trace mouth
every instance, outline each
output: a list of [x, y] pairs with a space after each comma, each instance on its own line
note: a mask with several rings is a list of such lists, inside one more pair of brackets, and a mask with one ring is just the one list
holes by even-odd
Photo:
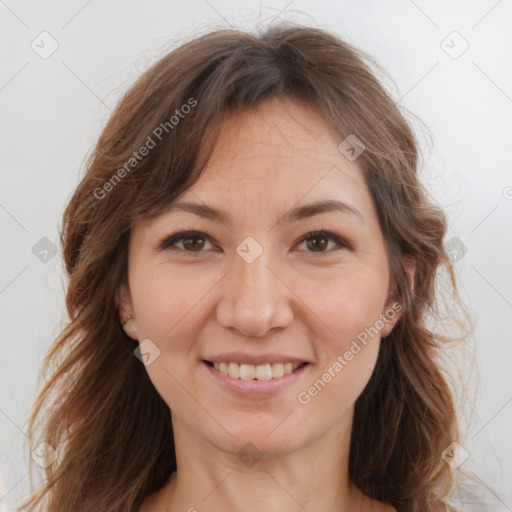
[[285, 363], [266, 363], [257, 365], [233, 362], [216, 362], [204, 360], [204, 363], [214, 370], [229, 378], [237, 380], [274, 380], [279, 379], [298, 371], [309, 364], [308, 362], [296, 363], [289, 362]]

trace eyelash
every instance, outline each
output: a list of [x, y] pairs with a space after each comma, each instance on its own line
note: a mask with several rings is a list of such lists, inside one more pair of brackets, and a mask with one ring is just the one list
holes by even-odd
[[[204, 251], [188, 251], [184, 249], [180, 249], [172, 246], [177, 242], [188, 239], [199, 238], [212, 242], [209, 236], [204, 233], [197, 231], [185, 231], [183, 232], [179, 232], [169, 236], [166, 236], [159, 244], [159, 249], [164, 250], [168, 249], [177, 250], [195, 256], [201, 255]], [[333, 250], [342, 249], [347, 249], [351, 250], [350, 244], [337, 235], [331, 232], [323, 230], [309, 232], [302, 236], [298, 243], [299, 244], [312, 238], [325, 238], [339, 245], [337, 249], [331, 249], [327, 251], [321, 251], [317, 253], [314, 251], [305, 251], [320, 256], [330, 254]]]

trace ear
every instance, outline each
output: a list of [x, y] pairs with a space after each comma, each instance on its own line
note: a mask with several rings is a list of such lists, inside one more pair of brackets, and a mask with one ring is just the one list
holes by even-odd
[[[381, 331], [381, 338], [385, 338], [389, 335], [404, 311], [404, 306], [397, 301], [395, 297], [390, 297], [381, 315], [381, 318], [385, 324]], [[411, 290], [414, 292], [415, 288], [415, 279], [416, 265], [415, 260], [409, 257], [402, 257], [402, 263], [408, 279]]]
[[135, 340], [139, 340], [137, 325], [130, 290], [126, 284], [121, 284], [118, 288], [116, 293], [115, 302], [118, 311], [119, 319], [127, 335]]
[[416, 268], [416, 264], [415, 260], [410, 257], [403, 257], [402, 260], [403, 265], [408, 278], [410, 287], [412, 292], [416, 291], [415, 290], [415, 280]]

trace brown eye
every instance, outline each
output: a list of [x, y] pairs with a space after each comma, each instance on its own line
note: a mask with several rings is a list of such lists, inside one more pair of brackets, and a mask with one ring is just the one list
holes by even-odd
[[[211, 243], [208, 237], [201, 232], [181, 232], [166, 238], [160, 245], [161, 250], [169, 249], [189, 253], [200, 254], [209, 248], [206, 244]], [[178, 245], [182, 243], [182, 246]]]
[[201, 250], [204, 246], [205, 242], [204, 238], [200, 237], [191, 237], [189, 238], [184, 238], [183, 241], [183, 246], [186, 250], [195, 251]]
[[324, 250], [328, 245], [328, 241], [327, 237], [321, 236], [316, 236], [309, 238], [307, 241], [308, 248], [309, 248], [314, 252], [320, 252]]
[[[324, 231], [318, 231], [316, 232], [310, 232], [303, 236], [300, 242], [303, 243], [305, 242], [307, 247], [307, 252], [316, 253], [320, 255], [327, 254], [339, 249], [351, 249], [351, 246], [344, 240], [332, 232]], [[329, 244], [333, 244], [331, 248], [328, 248]]]

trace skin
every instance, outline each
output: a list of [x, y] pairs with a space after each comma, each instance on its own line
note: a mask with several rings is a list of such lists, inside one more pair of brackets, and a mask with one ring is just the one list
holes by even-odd
[[[136, 340], [150, 339], [161, 353], [146, 369], [154, 385], [172, 411], [178, 468], [165, 486], [145, 501], [140, 511], [259, 511], [263, 510], [304, 511], [392, 511], [396, 508], [364, 496], [348, 478], [348, 460], [354, 405], [373, 372], [380, 344], [391, 331], [399, 316], [388, 322], [308, 404], [298, 403], [298, 393], [308, 390], [366, 328], [373, 325], [396, 302], [388, 296], [390, 280], [386, 250], [375, 207], [357, 160], [351, 162], [337, 150], [342, 139], [313, 109], [290, 100], [274, 99], [254, 109], [227, 117], [213, 155], [201, 179], [180, 198], [226, 210], [233, 224], [229, 225], [176, 209], [155, 219], [139, 221], [132, 229], [129, 251], [128, 287], [120, 286], [118, 296], [119, 313], [127, 331]], [[223, 352], [292, 354], [310, 363], [291, 386], [272, 397], [253, 399], [236, 396], [222, 388], [201, 360]], [[336, 210], [297, 220], [279, 222], [290, 208], [325, 199], [340, 199], [358, 210], [363, 218]], [[182, 230], [202, 232], [207, 237], [174, 243], [174, 248], [159, 249], [159, 240]], [[250, 264], [235, 251], [247, 236], [252, 236], [264, 251]], [[249, 441], [260, 452], [255, 464], [250, 467], [236, 454]], [[349, 243], [350, 249], [320, 236], [301, 241], [305, 234], [322, 229], [336, 234]]]

